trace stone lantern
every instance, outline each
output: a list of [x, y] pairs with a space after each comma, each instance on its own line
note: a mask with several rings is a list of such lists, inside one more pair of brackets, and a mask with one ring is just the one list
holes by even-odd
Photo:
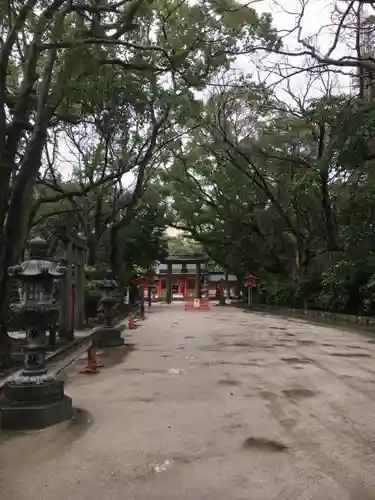
[[104, 278], [101, 283], [102, 296], [99, 302], [102, 307], [103, 305], [105, 320], [105, 324], [98, 332], [98, 342], [101, 347], [112, 347], [121, 346], [124, 344], [124, 340], [121, 335], [121, 331], [113, 326], [113, 307], [121, 302], [118, 295], [118, 285], [114, 278], [111, 270], [107, 270]]
[[38, 237], [31, 240], [28, 244], [28, 259], [8, 269], [8, 275], [19, 281], [19, 302], [12, 307], [14, 311], [20, 318], [26, 332], [27, 345], [25, 350], [24, 367], [22, 371], [16, 375], [4, 386], [5, 401], [1, 408], [4, 429], [17, 428], [42, 428], [70, 418], [72, 414], [72, 406], [71, 399], [64, 395], [64, 383], [53, 374], [48, 373], [48, 369], [46, 365], [46, 350], [47, 346], [46, 331], [50, 325], [55, 323], [59, 309], [54, 293], [56, 282], [66, 274], [66, 268], [57, 266], [48, 256], [48, 243], [43, 239]]
[[209, 289], [207, 280], [204, 280], [204, 282], [201, 288], [201, 292], [202, 298], [208, 298], [208, 291]]

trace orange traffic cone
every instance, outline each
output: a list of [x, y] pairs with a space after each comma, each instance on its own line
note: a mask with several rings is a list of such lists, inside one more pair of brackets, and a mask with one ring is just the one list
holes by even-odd
[[135, 323], [132, 316], [132, 312], [130, 312], [128, 318], [128, 323], [129, 329], [135, 329]]
[[104, 367], [104, 364], [100, 362], [96, 349], [97, 348], [93, 348], [93, 352], [94, 362], [97, 368], [101, 368]]
[[83, 370], [79, 373], [86, 374], [95, 374], [99, 373], [97, 369], [103, 366], [97, 359], [96, 352], [96, 348], [91, 344], [87, 352], [88, 356], [87, 365], [84, 370]]

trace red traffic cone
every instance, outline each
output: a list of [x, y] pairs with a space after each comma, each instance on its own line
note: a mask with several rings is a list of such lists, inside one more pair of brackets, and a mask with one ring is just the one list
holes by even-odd
[[97, 360], [96, 349], [92, 344], [88, 349], [87, 354], [88, 354], [87, 365], [84, 370], [83, 370], [79, 373], [86, 374], [95, 374], [99, 373], [98, 368], [105, 366]]
[[129, 329], [135, 329], [135, 323], [132, 316], [132, 312], [130, 312], [128, 318], [128, 323]]

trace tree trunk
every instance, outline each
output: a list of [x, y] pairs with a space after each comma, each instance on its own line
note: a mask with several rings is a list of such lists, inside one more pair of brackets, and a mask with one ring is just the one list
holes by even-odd
[[3, 222], [2, 229], [2, 245], [0, 249], [0, 357], [5, 358], [9, 357], [9, 351], [7, 347], [9, 343], [7, 339], [6, 327], [8, 314], [10, 280], [8, 276], [8, 267], [18, 262], [21, 258], [28, 230], [28, 225], [34, 186], [39, 171], [41, 160], [42, 150], [45, 140], [46, 132], [38, 134], [31, 139], [21, 164], [19, 172], [15, 183], [12, 187], [12, 197], [9, 203], [5, 221], [0, 221]]
[[224, 281], [222, 280], [220, 280], [219, 285], [219, 305], [223, 306], [226, 305], [225, 297], [224, 292]]
[[337, 232], [335, 216], [332, 206], [330, 198], [329, 188], [328, 181], [328, 174], [321, 173], [321, 186], [322, 206], [324, 215], [325, 223], [325, 233], [326, 239], [328, 246], [328, 251], [334, 251], [338, 249], [337, 238]]
[[[10, 360], [11, 348], [11, 341], [9, 335], [7, 334], [7, 330], [5, 325], [1, 323], [0, 324], [0, 368], [5, 367], [9, 364]], [[3, 320], [1, 319], [0, 319], [1, 322]]]
[[87, 265], [90, 267], [95, 267], [96, 261], [96, 246], [95, 242], [91, 241], [91, 238], [88, 238], [87, 243]]
[[116, 275], [116, 271], [118, 271], [119, 265], [118, 257], [119, 253], [118, 248], [118, 234], [119, 228], [117, 225], [113, 224], [111, 228], [110, 239], [110, 262], [113, 273]]

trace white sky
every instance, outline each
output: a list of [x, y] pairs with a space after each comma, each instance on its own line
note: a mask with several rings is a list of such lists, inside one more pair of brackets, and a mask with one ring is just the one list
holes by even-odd
[[[316, 34], [321, 30], [319, 34], [318, 42], [323, 51], [328, 49], [332, 36], [327, 29], [322, 27], [330, 22], [330, 13], [332, 9], [332, 0], [309, 0], [302, 23], [303, 28], [302, 33], [303, 37], [311, 36]], [[252, 6], [260, 12], [271, 12], [274, 19], [274, 25], [282, 34], [284, 30], [291, 30], [295, 25], [296, 13], [301, 10], [301, 3], [297, 0], [276, 0], [261, 0], [255, 2]], [[257, 71], [254, 65], [253, 58], [240, 56], [234, 67], [251, 74], [257, 79]], [[65, 178], [69, 176], [72, 168], [72, 164], [77, 160], [69, 153], [68, 149], [61, 143], [61, 152], [65, 159], [60, 170]], [[293, 91], [303, 93], [306, 87], [306, 77], [303, 73], [291, 78], [290, 81]], [[287, 45], [289, 49], [295, 50], [302, 49], [297, 42], [295, 34], [287, 37], [284, 41]], [[337, 82], [337, 91], [349, 91], [350, 83], [348, 78], [340, 77]], [[282, 91], [285, 86], [285, 81], [277, 87], [281, 99], [288, 99], [288, 96]], [[346, 49], [343, 44], [339, 44], [335, 54], [336, 57], [342, 55]], [[281, 61], [281, 56], [270, 55], [267, 59], [269, 63], [274, 62]], [[319, 95], [321, 84], [318, 83], [312, 90], [312, 94]], [[291, 58], [296, 66], [302, 61], [296, 58]], [[271, 83], [279, 80], [275, 75], [268, 81]], [[348, 5], [345, 1], [337, 2], [342, 6]], [[263, 72], [259, 75], [262, 80], [267, 74]]]
[[[256, 0], [254, 6], [258, 12], [270, 12], [273, 17], [273, 23], [282, 37], [285, 45], [284, 49], [291, 52], [299, 52], [305, 49], [297, 40], [297, 30], [290, 34], [286, 34], [296, 26], [297, 17], [302, 8], [302, 2], [305, 3], [304, 14], [301, 23], [302, 29], [299, 35], [302, 39], [309, 37], [314, 37], [314, 45], [319, 47], [322, 53], [327, 52], [332, 43], [337, 24], [332, 22], [331, 18], [334, 4], [338, 5], [342, 12], [348, 6], [348, 1], [320, 0]], [[294, 92], [304, 93], [306, 89], [306, 72], [290, 77], [289, 82]], [[350, 78], [342, 75], [337, 76], [331, 75], [331, 84], [334, 79], [336, 92], [350, 92], [351, 86]], [[253, 72], [254, 77], [257, 77], [254, 65], [248, 57], [240, 57], [237, 62], [238, 67]], [[348, 53], [348, 46], [340, 40], [331, 57], [338, 58]], [[274, 63], [282, 62], [286, 58], [275, 54], [270, 54], [266, 59], [268, 68]], [[317, 81], [310, 89], [310, 95], [316, 97], [322, 93], [322, 83]], [[296, 67], [301, 67], [306, 59], [301, 57], [288, 57], [289, 62]], [[275, 75], [269, 76], [263, 71], [260, 75], [261, 80], [268, 76], [267, 83], [271, 84], [281, 80]], [[278, 96], [289, 99], [283, 90], [286, 86], [285, 80], [277, 86]], [[329, 24], [336, 24], [329, 28]]]

